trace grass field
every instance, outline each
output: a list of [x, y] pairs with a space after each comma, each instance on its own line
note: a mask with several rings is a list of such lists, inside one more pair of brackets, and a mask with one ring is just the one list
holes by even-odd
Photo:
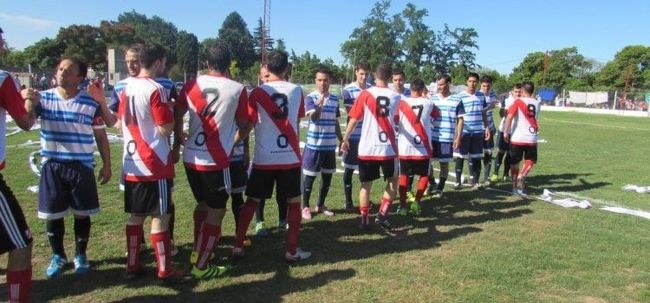
[[[303, 222], [300, 245], [313, 251], [313, 257], [304, 263], [289, 265], [283, 261], [285, 232], [274, 229], [268, 238], [253, 238], [253, 245], [226, 278], [171, 287], [159, 283], [154, 277], [155, 262], [150, 249], [143, 255], [151, 271], [145, 278], [128, 284], [121, 278], [125, 265], [124, 213], [121, 193], [117, 186], [121, 146], [113, 145], [113, 179], [108, 185], [99, 186], [102, 212], [94, 218], [89, 250], [93, 273], [79, 278], [69, 269], [59, 278], [47, 280], [44, 274], [50, 255], [42, 221], [36, 218], [37, 195], [25, 189], [38, 181], [26, 162], [29, 153], [37, 148], [8, 147], [7, 166], [2, 173], [21, 203], [34, 235], [34, 302], [280, 302], [643, 302], [650, 302], [650, 221], [642, 218], [605, 212], [598, 209], [603, 203], [650, 211], [650, 196], [621, 191], [624, 184], [650, 185], [648, 153], [650, 145], [650, 119], [543, 112], [540, 121], [541, 137], [549, 142], [539, 144], [539, 161], [528, 182], [531, 195], [540, 195], [543, 188], [572, 193], [592, 199], [594, 208], [585, 210], [566, 209], [537, 200], [490, 190], [478, 192], [448, 190], [442, 200], [425, 200], [423, 215], [417, 218], [392, 216], [395, 232], [390, 236], [376, 227], [364, 234], [356, 229], [358, 215], [342, 212], [343, 195], [341, 174], [335, 175], [327, 204], [337, 212], [333, 218], [317, 216], [309, 222]], [[178, 262], [187, 266], [191, 244], [193, 200], [183, 171], [179, 164], [174, 198], [177, 206], [176, 240], [181, 249]], [[217, 261], [225, 264], [233, 241], [233, 220], [230, 212], [224, 223], [224, 236], [216, 252]], [[8, 146], [38, 139], [38, 131], [8, 136]], [[66, 251], [73, 255], [72, 220], [67, 217]], [[277, 206], [267, 202], [267, 223], [277, 223]], [[509, 190], [509, 184], [500, 183], [495, 188]], [[4, 286], [0, 291], [0, 298], [7, 298]], [[0, 258], [3, 269], [7, 255]], [[379, 194], [377, 190], [372, 198], [377, 201]]]

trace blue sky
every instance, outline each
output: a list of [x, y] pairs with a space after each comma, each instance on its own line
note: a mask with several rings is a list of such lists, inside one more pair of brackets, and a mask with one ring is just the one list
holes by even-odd
[[[410, 1], [392, 0], [391, 14], [401, 11], [408, 2], [430, 11], [425, 23], [438, 31], [446, 23], [452, 27], [474, 27], [479, 34], [477, 56], [477, 63], [507, 74], [530, 52], [576, 46], [582, 55], [604, 63], [612, 59], [616, 53], [625, 46], [635, 44], [650, 45], [650, 0], [590, 1], [549, 0], [543, 1], [477, 1], [469, 2], [416, 0]], [[98, 27], [100, 20], [115, 20], [121, 12], [135, 10], [148, 16], [158, 15], [175, 24], [179, 29], [194, 33], [201, 40], [208, 37], [215, 37], [225, 17], [232, 11], [240, 12], [252, 32], [263, 12], [263, 0], [169, 1], [134, 0], [98, 1], [81, 1], [77, 0], [55, 1], [22, 0], [18, 1], [5, 1], [0, 8], [0, 25], [5, 31], [4, 37], [10, 46], [21, 49], [45, 37], [55, 37], [59, 28], [73, 24], [90, 24]], [[329, 57], [342, 64], [343, 59], [339, 51], [341, 43], [348, 39], [353, 29], [361, 25], [361, 20], [368, 16], [374, 0], [335, 0], [319, 1], [273, 0], [271, 4], [271, 37], [284, 39], [288, 48], [301, 55], [306, 49], [322, 58]]]

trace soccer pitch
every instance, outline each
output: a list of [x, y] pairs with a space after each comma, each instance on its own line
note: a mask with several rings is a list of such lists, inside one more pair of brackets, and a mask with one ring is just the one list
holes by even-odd
[[[650, 211], [650, 195], [621, 191], [625, 184], [650, 186], [648, 153], [650, 145], [650, 119], [542, 111], [540, 118], [539, 160], [528, 179], [529, 193], [538, 197], [544, 188], [588, 198], [594, 207], [590, 209], [567, 209], [531, 198], [509, 195], [510, 183], [501, 182], [492, 187], [503, 190], [472, 191], [468, 188], [454, 192], [448, 184], [443, 199], [423, 201], [423, 213], [420, 217], [390, 215], [394, 230], [390, 235], [375, 226], [367, 233], [357, 230], [358, 214], [343, 212], [342, 174], [335, 174], [326, 204], [337, 214], [333, 217], [316, 216], [302, 226], [300, 244], [315, 254], [303, 264], [287, 265], [283, 259], [286, 232], [273, 228], [268, 238], [252, 237], [253, 245], [246, 250], [246, 257], [234, 264], [227, 260], [233, 241], [234, 226], [230, 209], [224, 221], [223, 237], [216, 252], [216, 263], [235, 265], [225, 278], [170, 286], [159, 283], [155, 278], [155, 261], [149, 245], [142, 257], [150, 272], [142, 279], [128, 282], [121, 277], [125, 268], [125, 220], [122, 193], [118, 190], [121, 144], [112, 144], [113, 180], [99, 189], [102, 212], [94, 218], [88, 254], [93, 270], [88, 276], [76, 276], [70, 266], [62, 276], [48, 280], [43, 273], [51, 255], [45, 234], [44, 221], [36, 219], [37, 195], [26, 189], [39, 183], [27, 164], [28, 154], [38, 149], [38, 145], [18, 146], [28, 140], [39, 141], [38, 131], [18, 133], [7, 138], [7, 167], [1, 172], [23, 208], [34, 236], [33, 301], [88, 302], [386, 302], [650, 302], [650, 219], [601, 211], [599, 207], [607, 205]], [[176, 260], [179, 265], [187, 267], [191, 248], [193, 199], [182, 166], [177, 164], [174, 197], [177, 211], [175, 238], [181, 251]], [[277, 207], [271, 198], [266, 208], [267, 227], [277, 225]], [[67, 216], [66, 252], [73, 256], [72, 218]], [[380, 184], [375, 184], [372, 200], [377, 201], [380, 194]], [[6, 298], [6, 287], [1, 287], [0, 297]], [[358, 181], [355, 176], [354, 193], [358, 193]], [[4, 269], [7, 255], [0, 257]], [[318, 197], [315, 190], [311, 205]]]

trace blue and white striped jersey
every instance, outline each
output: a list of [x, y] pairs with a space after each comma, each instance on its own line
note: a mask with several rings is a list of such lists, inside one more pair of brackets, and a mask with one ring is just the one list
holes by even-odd
[[[357, 83], [355, 82], [349, 84], [343, 88], [342, 93], [345, 109], [346, 107], [347, 112], [354, 104], [359, 95], [364, 88], [359, 87]], [[349, 140], [354, 141], [359, 141], [361, 136], [362, 121], [358, 121], [358, 122], [349, 139]], [[366, 85], [366, 89], [370, 87], [369, 85]]]
[[476, 135], [484, 133], [484, 126], [482, 118], [483, 111], [486, 106], [484, 93], [477, 91], [473, 96], [464, 91], [457, 94], [455, 98], [459, 98], [465, 110], [464, 119], [464, 123], [463, 134]]
[[79, 91], [78, 95], [68, 100], [63, 99], [55, 88], [40, 93], [41, 99], [36, 111], [41, 120], [41, 154], [43, 162], [50, 160], [67, 161], [79, 161], [85, 165], [92, 167], [95, 163], [93, 154], [95, 142], [93, 129], [105, 127], [99, 111], [99, 106], [86, 91]]
[[432, 137], [432, 141], [445, 143], [449, 143], [453, 142], [454, 138], [457, 121], [457, 117], [466, 114], [463, 105], [460, 100], [456, 95], [450, 95], [445, 98], [438, 94], [433, 94], [431, 98], [440, 111], [440, 118], [434, 120], [432, 124], [433, 128]]
[[488, 123], [488, 126], [491, 132], [495, 132], [496, 131], [496, 127], [493, 114], [493, 110], [498, 102], [497, 97], [497, 96], [494, 91], [491, 90], [486, 96], [485, 94], [486, 110], [487, 119]]
[[[334, 151], [337, 147], [336, 124], [338, 123], [339, 111], [339, 101], [338, 97], [331, 94], [330, 93], [322, 108], [320, 118], [317, 120], [308, 119], [308, 126], [306, 148], [319, 151]], [[318, 100], [321, 96], [320, 92], [314, 91], [306, 96], [305, 101], [305, 115], [307, 116], [316, 110]]]

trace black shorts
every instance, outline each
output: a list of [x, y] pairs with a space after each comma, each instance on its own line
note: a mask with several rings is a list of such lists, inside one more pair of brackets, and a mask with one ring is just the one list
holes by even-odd
[[246, 196], [261, 199], [267, 199], [272, 196], [274, 184], [277, 183], [276, 188], [276, 195], [280, 197], [286, 197], [289, 199], [301, 196], [301, 167], [294, 167], [296, 168], [265, 170], [257, 169], [253, 168], [246, 188]]
[[354, 169], [358, 169], [358, 165], [359, 161], [358, 156], [358, 151], [359, 141], [355, 140], [350, 140], [348, 141], [349, 145], [349, 149], [348, 152], [344, 154], [343, 159], [343, 165], [345, 168]]
[[409, 175], [428, 176], [430, 169], [430, 159], [421, 160], [417, 160], [401, 159], [400, 162], [400, 174], [405, 175]]
[[226, 186], [230, 181], [230, 174], [228, 169], [213, 171], [200, 171], [186, 167], [185, 169], [189, 185], [197, 202], [205, 202], [208, 207], [218, 209], [224, 209], [229, 196]]
[[472, 159], [479, 158], [483, 158], [483, 148], [484, 134], [463, 134], [461, 138], [461, 145], [458, 149], [454, 150], [454, 158]]
[[499, 132], [498, 144], [498, 148], [500, 151], [507, 152], [510, 150], [510, 144], [504, 140], [504, 136], [502, 131]]
[[172, 202], [172, 196], [171, 189], [173, 186], [173, 178], [150, 181], [133, 181], [125, 180], [124, 201], [125, 212], [131, 214], [140, 216], [157, 215], [163, 215], [172, 213], [173, 208], [170, 206]]
[[229, 173], [230, 171], [230, 193], [243, 193], [246, 188], [247, 178], [248, 180], [247, 168], [243, 160], [239, 161], [230, 162]]
[[334, 150], [328, 151], [321, 151], [315, 150], [308, 148], [304, 148], [302, 156], [302, 168], [303, 174], [311, 176], [317, 176], [319, 172], [330, 174], [334, 173], [336, 170], [336, 156]]
[[38, 218], [50, 220], [63, 218], [70, 209], [76, 215], [86, 216], [95, 214], [100, 211], [97, 189], [93, 168], [81, 163], [77, 161], [69, 162], [61, 162], [50, 160], [42, 164], [39, 188], [39, 195]]
[[370, 160], [359, 160], [359, 178], [361, 182], [368, 182], [376, 180], [380, 178], [380, 168], [385, 180], [389, 178], [397, 176], [397, 172], [396, 165], [397, 159], [380, 160], [378, 161]]
[[488, 140], [483, 140], [483, 152], [488, 154], [492, 154], [492, 150], [494, 149], [494, 144], [495, 140], [494, 137], [495, 133], [496, 132], [492, 131], [490, 133], [490, 139]]
[[537, 160], [537, 146], [525, 145], [517, 145], [511, 144], [510, 150], [511, 164], [516, 164], [520, 162], [522, 158], [526, 160], [531, 160], [535, 163]]
[[432, 160], [437, 161], [443, 163], [448, 163], [452, 161], [453, 157], [453, 143], [449, 142], [444, 142], [432, 141]]
[[22, 210], [10, 188], [6, 184], [1, 174], [0, 175], [0, 255], [10, 251], [26, 247], [33, 241], [31, 233], [28, 227]]

